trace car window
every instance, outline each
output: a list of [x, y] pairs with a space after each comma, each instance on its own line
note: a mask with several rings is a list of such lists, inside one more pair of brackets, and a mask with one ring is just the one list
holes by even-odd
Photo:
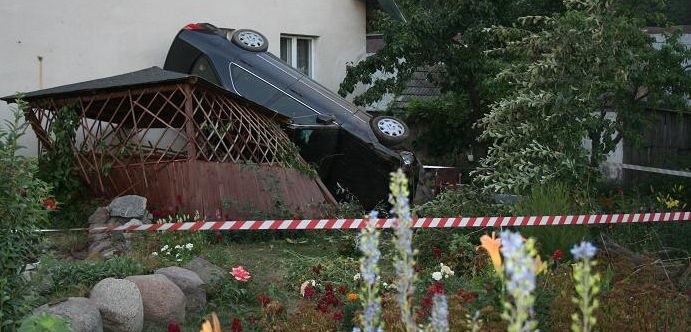
[[239, 66], [233, 64], [231, 67], [231, 76], [233, 85], [237, 92], [244, 97], [262, 105], [267, 107], [267, 104], [278, 91], [278, 90], [270, 85]]
[[281, 94], [276, 100], [270, 107], [272, 109], [279, 113], [293, 118], [294, 122], [300, 124], [316, 124], [316, 114], [314, 111], [284, 94]]
[[208, 81], [217, 85], [220, 85], [220, 81], [218, 77], [215, 73], [208, 59], [205, 55], [201, 55], [195, 62], [192, 67], [190, 74], [198, 76]]

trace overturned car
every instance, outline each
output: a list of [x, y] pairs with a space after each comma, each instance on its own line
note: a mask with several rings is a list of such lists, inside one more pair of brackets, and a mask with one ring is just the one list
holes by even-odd
[[365, 208], [371, 208], [388, 198], [389, 173], [399, 168], [403, 169], [411, 181], [411, 195], [415, 190], [420, 163], [411, 152], [395, 148], [409, 136], [409, 129], [401, 120], [387, 116], [373, 117], [266, 51], [268, 47], [267, 39], [261, 33], [251, 30], [237, 30], [230, 32], [206, 23], [188, 24], [176, 36], [167, 55], [164, 69], [197, 76], [292, 119], [293, 123], [286, 129], [305, 160], [315, 165], [322, 180], [337, 197], [352, 193]]

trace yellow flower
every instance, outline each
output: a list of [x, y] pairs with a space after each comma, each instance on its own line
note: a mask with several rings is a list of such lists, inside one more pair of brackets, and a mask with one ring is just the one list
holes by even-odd
[[492, 232], [491, 237], [485, 234], [480, 239], [481, 244], [480, 247], [484, 248], [488, 253], [496, 271], [500, 270], [502, 266], [502, 262], [500, 253], [499, 249], [501, 246], [501, 239], [497, 238], [495, 232]]
[[358, 294], [350, 292], [347, 296], [348, 301], [354, 302], [354, 301], [358, 300], [359, 297]]
[[670, 198], [666, 200], [665, 203], [668, 209], [670, 209], [678, 207], [680, 202], [678, 202], [680, 201], [672, 198]]
[[215, 312], [211, 314], [211, 316], [206, 318], [203, 323], [200, 332], [222, 332], [221, 325], [219, 320]]
[[540, 256], [538, 255], [537, 254], [534, 263], [535, 271], [536, 275], [538, 275], [547, 270], [547, 265], [542, 261]]

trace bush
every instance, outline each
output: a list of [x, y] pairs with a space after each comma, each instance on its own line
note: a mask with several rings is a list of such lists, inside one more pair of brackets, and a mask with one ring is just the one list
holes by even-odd
[[[571, 215], [591, 212], [591, 202], [584, 193], [570, 191], [566, 185], [557, 182], [534, 187], [529, 196], [523, 198], [512, 208], [514, 215], [525, 216], [554, 215]], [[565, 251], [588, 236], [589, 232], [588, 226], [575, 225], [563, 226], [549, 227], [523, 227], [519, 230], [524, 236], [536, 238], [540, 251], [543, 255], [550, 255], [558, 249]]]
[[17, 151], [21, 148], [18, 141], [27, 129], [27, 124], [22, 122], [22, 111], [26, 104], [18, 100], [18, 106], [14, 113], [13, 121], [7, 121], [4, 127], [0, 128], [0, 188], [0, 215], [4, 217], [0, 225], [0, 265], [0, 330], [6, 329], [11, 330], [18, 325], [19, 321], [28, 309], [26, 304], [27, 288], [26, 282], [22, 277], [26, 264], [34, 260], [38, 255], [41, 234], [34, 230], [47, 225], [48, 212], [44, 204], [50, 207], [54, 207], [54, 202], [49, 196], [49, 185], [36, 178], [37, 166], [36, 160], [17, 155]]
[[462, 185], [457, 188], [443, 192], [436, 197], [431, 201], [417, 207], [413, 212], [420, 216], [446, 217], [465, 216], [479, 216], [505, 213], [507, 208], [495, 203], [492, 197], [486, 194], [482, 193], [479, 189], [469, 185]]
[[48, 259], [44, 261], [41, 268], [43, 272], [51, 277], [56, 291], [71, 285], [81, 284], [89, 288], [101, 280], [109, 277], [118, 278], [122, 278], [133, 275], [143, 274], [145, 271], [141, 264], [127, 257], [116, 257], [110, 260], [102, 262], [80, 261], [55, 261]]
[[69, 320], [57, 315], [46, 313], [40, 313], [42, 314], [31, 316], [24, 320], [19, 328], [18, 332], [74, 332], [74, 330], [70, 327]]

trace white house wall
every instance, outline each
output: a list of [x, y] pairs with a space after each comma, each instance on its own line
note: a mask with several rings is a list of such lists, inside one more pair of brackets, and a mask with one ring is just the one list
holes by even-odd
[[[269, 40], [269, 51], [280, 54], [280, 34], [316, 36], [313, 46], [314, 58], [314, 79], [335, 91], [345, 75], [345, 66], [365, 53], [365, 2], [361, 0], [226, 0], [191, 1], [169, 0], [129, 0], [107, 1], [81, 0], [23, 0], [19, 1], [3, 0], [0, 8], [0, 95], [5, 96], [20, 91], [30, 91], [120, 74], [153, 66], [163, 66], [169, 46], [179, 29], [190, 22], [208, 22], [220, 27], [233, 28], [250, 28], [262, 32]], [[23, 142], [29, 148], [26, 153], [35, 154], [36, 138], [30, 133]], [[10, 117], [7, 105], [0, 101], [0, 121]], [[39, 56], [43, 57], [43, 85], [39, 87]]]

